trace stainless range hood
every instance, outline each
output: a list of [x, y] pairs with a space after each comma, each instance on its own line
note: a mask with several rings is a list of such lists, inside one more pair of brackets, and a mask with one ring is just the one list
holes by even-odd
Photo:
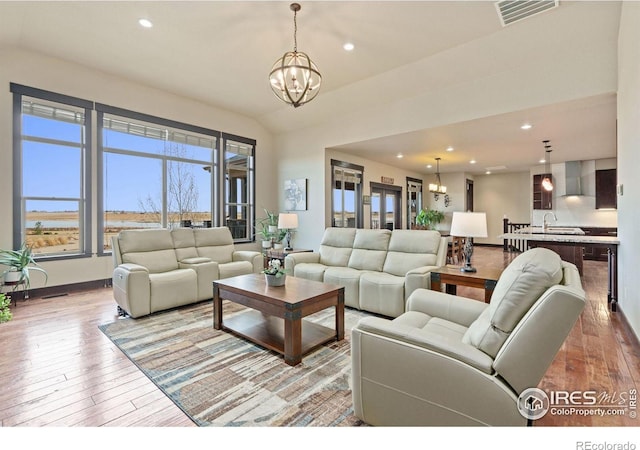
[[583, 195], [582, 191], [581, 180], [581, 171], [582, 173], [581, 161], [569, 161], [565, 163], [564, 192], [560, 192], [560, 195], [565, 196], [573, 196], [571, 195], [579, 196]]

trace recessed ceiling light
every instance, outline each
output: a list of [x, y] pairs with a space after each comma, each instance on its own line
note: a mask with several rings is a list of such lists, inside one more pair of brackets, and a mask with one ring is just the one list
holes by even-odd
[[539, 163], [543, 164], [544, 163], [547, 161], [545, 159], [541, 159], [540, 161], [539, 159]]
[[397, 158], [401, 159], [402, 157], [403, 159], [403, 155], [402, 153], [398, 153], [397, 156]]
[[455, 149], [451, 146], [450, 146], [449, 147], [448, 146], [446, 150], [447, 152], [451, 152]]
[[147, 19], [143, 18], [142, 18], [138, 20], [139, 25], [140, 25], [145, 28], [151, 28], [153, 25], [151, 21]]
[[349, 42], [348, 42], [343, 45], [343, 49], [346, 51], [353, 51], [355, 47], [353, 43]]
[[431, 164], [427, 164], [429, 165], [425, 165], [427, 166], [425, 167], [429, 169], [433, 167], [432, 166]]
[[532, 128], [532, 125], [528, 123], [526, 123], [521, 126], [521, 129], [526, 130], [528, 130]]
[[491, 171], [488, 171], [488, 170], [484, 173], [488, 175], [491, 174]]
[[476, 160], [472, 160], [471, 159], [470, 164], [476, 164]]

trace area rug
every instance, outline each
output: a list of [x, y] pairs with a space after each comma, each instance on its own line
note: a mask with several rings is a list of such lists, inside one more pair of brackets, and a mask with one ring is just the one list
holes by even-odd
[[[363, 424], [353, 415], [350, 385], [350, 330], [365, 313], [349, 309], [345, 313], [345, 339], [339, 342], [331, 342], [306, 355], [298, 366], [292, 367], [284, 363], [283, 357], [227, 332], [213, 329], [212, 301], [136, 319], [126, 318], [99, 327], [126, 356], [199, 426], [358, 426]], [[334, 326], [334, 309], [330, 308], [312, 315], [308, 319], [330, 327]], [[224, 317], [246, 313], [245, 308], [225, 301], [223, 305]]]

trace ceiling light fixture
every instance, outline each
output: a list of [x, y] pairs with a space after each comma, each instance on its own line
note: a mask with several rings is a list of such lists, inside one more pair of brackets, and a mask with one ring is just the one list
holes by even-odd
[[435, 158], [435, 159], [437, 163], [436, 174], [436, 184], [431, 183], [430, 185], [429, 183], [429, 191], [437, 195], [438, 194], [446, 194], [446, 186], [443, 186], [441, 182], [439, 170], [439, 161], [442, 159], [439, 157]]
[[292, 52], [287, 52], [274, 63], [269, 76], [271, 88], [277, 97], [286, 103], [290, 104], [294, 107], [298, 107], [314, 99], [317, 95], [320, 88], [322, 77], [317, 67], [305, 52], [297, 52], [297, 13], [301, 8], [300, 4], [296, 3], [291, 3], [290, 8], [294, 13], [294, 48]]
[[532, 128], [532, 125], [527, 123], [525, 124], [523, 124], [520, 128], [523, 130], [528, 130]]
[[398, 153], [397, 156], [398, 160], [399, 159], [403, 158], [403, 154], [402, 153]]
[[546, 156], [545, 157], [545, 175], [541, 183], [542, 187], [547, 191], [552, 191], [554, 187], [552, 181], [551, 166], [550, 159], [551, 147], [549, 144], [550, 140], [545, 140], [541, 142], [543, 142], [545, 147]]
[[446, 151], [449, 152], [455, 151], [454, 150], [454, 148], [452, 146], [448, 146], [450, 147], [447, 147]]
[[151, 21], [147, 19], [143, 18], [142, 18], [138, 20], [139, 25], [145, 28], [151, 28], [153, 25]]
[[470, 160], [470, 164], [476, 164], [476, 160]]
[[346, 51], [353, 51], [355, 47], [353, 43], [348, 42], [343, 45], [343, 49]]

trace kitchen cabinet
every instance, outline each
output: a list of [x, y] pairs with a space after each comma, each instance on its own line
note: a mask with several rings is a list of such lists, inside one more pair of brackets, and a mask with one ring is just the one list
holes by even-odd
[[601, 209], [606, 208], [613, 209], [617, 209], [617, 196], [616, 190], [617, 178], [616, 169], [607, 169], [605, 170], [596, 170], [595, 173], [596, 197], [596, 209]]
[[533, 176], [533, 210], [552, 210], [552, 201], [553, 191], [547, 191], [542, 188], [542, 180], [546, 177], [552, 178], [552, 174], [538, 174]]
[[[607, 261], [607, 249], [600, 246], [592, 246], [585, 243], [583, 257], [586, 260]], [[581, 227], [587, 236], [602, 236], [617, 237], [617, 228], [613, 227]]]

